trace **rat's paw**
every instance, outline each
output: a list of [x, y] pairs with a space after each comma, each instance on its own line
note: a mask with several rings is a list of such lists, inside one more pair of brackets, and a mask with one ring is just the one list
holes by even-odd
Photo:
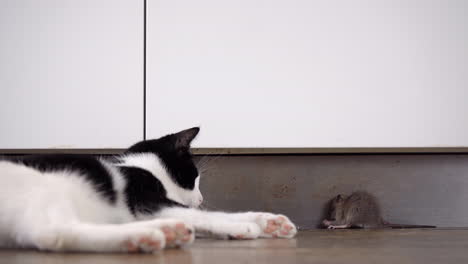
[[181, 221], [175, 220], [174, 221], [168, 222], [164, 224], [160, 227], [161, 231], [163, 232], [165, 237], [166, 247], [172, 248], [175, 247], [179, 247], [190, 244], [194, 241], [195, 235], [194, 228], [190, 225]]
[[163, 233], [159, 230], [145, 229], [136, 230], [130, 235], [128, 239], [124, 240], [122, 244], [122, 251], [126, 252], [137, 253], [135, 252], [153, 253], [162, 250], [165, 246], [165, 237]]
[[268, 213], [261, 213], [256, 220], [257, 223], [260, 227], [262, 231], [261, 237], [265, 237], [269, 238], [273, 237], [286, 238], [291, 238], [295, 236], [297, 232], [297, 228], [286, 216], [282, 215], [276, 215]]

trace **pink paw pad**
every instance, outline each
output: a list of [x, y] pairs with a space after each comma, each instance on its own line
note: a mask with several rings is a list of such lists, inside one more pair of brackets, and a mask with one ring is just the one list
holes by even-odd
[[151, 239], [147, 237], [141, 237], [136, 243], [136, 244], [130, 241], [126, 241], [125, 244], [125, 248], [128, 250], [126, 251], [132, 253], [141, 252], [151, 252], [158, 251], [162, 249], [161, 242], [156, 240]]
[[161, 242], [159, 241], [154, 240], [147, 238], [142, 238], [141, 240], [140, 238], [139, 244], [148, 248], [155, 249], [153, 250], [158, 250], [162, 249], [161, 246]]
[[125, 247], [127, 250], [127, 252], [134, 253], [138, 252], [139, 250], [137, 246], [135, 245], [130, 241], [126, 241], [125, 243]]
[[193, 231], [189, 228], [187, 228], [184, 223], [179, 223], [174, 226], [165, 226], [161, 228], [161, 229], [165, 235], [167, 248], [168, 247], [179, 247], [183, 245], [192, 241], [194, 237]]
[[275, 238], [278, 237], [292, 237], [295, 235], [296, 231], [294, 226], [286, 217], [279, 215], [281, 216], [274, 216], [267, 220], [263, 232], [268, 235]]
[[269, 234], [273, 233], [277, 231], [281, 228], [282, 223], [285, 221], [284, 217], [277, 217], [279, 218], [267, 220], [267, 225], [265, 229], [264, 230], [265, 233], [269, 233]]
[[246, 234], [242, 234], [236, 235], [232, 237], [233, 239], [242, 240], [251, 240], [257, 237], [258, 236], [252, 236], [252, 234], [250, 233]]

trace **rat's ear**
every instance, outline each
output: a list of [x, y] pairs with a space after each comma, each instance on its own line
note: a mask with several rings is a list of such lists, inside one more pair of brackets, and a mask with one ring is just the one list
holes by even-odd
[[340, 194], [336, 196], [335, 200], [338, 202], [344, 201], [343, 200], [342, 195]]
[[194, 127], [189, 129], [181, 131], [173, 135], [176, 137], [176, 148], [179, 149], [185, 149], [190, 147], [190, 144], [194, 138], [195, 138], [198, 133], [200, 129], [199, 127]]

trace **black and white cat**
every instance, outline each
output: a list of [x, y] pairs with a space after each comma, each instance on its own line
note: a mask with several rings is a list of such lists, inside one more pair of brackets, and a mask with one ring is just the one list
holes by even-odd
[[108, 160], [84, 155], [37, 155], [0, 160], [0, 247], [38, 248], [42, 250], [59, 251], [128, 252], [153, 252], [170, 247], [177, 247], [193, 243], [196, 232], [207, 233], [220, 237], [227, 237], [237, 239], [246, 239], [278, 237], [291, 238], [296, 234], [296, 227], [286, 216], [257, 212], [234, 213], [210, 212], [196, 209], [203, 201], [199, 188], [200, 176], [194, 164], [189, 150], [191, 142], [198, 133], [200, 128], [193, 128], [169, 135], [158, 139], [139, 142], [128, 149], [123, 155]]

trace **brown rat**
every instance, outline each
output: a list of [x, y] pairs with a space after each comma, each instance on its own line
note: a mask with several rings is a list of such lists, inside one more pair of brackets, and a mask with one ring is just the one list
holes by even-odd
[[363, 191], [357, 191], [346, 197], [341, 196], [343, 195], [338, 195], [331, 200], [328, 211], [328, 219], [323, 220], [322, 224], [329, 229], [346, 228], [358, 227], [361, 228], [435, 228], [435, 226], [419, 225], [411, 225], [391, 224], [384, 221], [382, 217], [379, 205], [376, 198], [372, 195]]

